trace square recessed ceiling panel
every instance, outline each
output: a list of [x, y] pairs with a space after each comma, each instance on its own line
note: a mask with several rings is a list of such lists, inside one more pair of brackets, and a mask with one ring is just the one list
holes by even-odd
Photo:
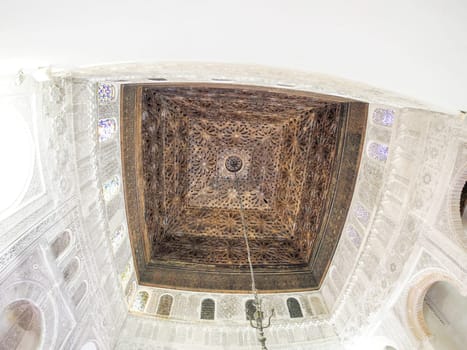
[[142, 284], [183, 289], [229, 291], [245, 291], [251, 288], [246, 247], [244, 242], [239, 197], [244, 208], [246, 228], [258, 289], [267, 291], [304, 290], [318, 287], [333, 255], [350, 205], [362, 147], [367, 115], [367, 104], [298, 91], [216, 84], [168, 84], [130, 84], [122, 86], [122, 105], [121, 130], [123, 171], [127, 214], [138, 277]]

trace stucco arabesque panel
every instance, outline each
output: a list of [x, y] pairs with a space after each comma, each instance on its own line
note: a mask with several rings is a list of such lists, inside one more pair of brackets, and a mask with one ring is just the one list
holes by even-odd
[[[344, 296], [338, 303], [342, 304], [346, 294], [349, 295], [346, 305], [355, 305], [356, 309], [347, 311], [343, 308], [335, 313], [335, 317], [339, 317], [341, 312], [349, 317], [340, 331], [342, 337], [351, 336], [377, 318], [377, 313], [389, 307], [388, 303], [394, 303], [395, 294], [400, 293], [403, 285], [414, 271], [413, 260], [408, 258], [414, 254], [418, 254], [415, 245], [424, 235], [429, 236], [434, 224], [430, 212], [439, 199], [436, 199], [437, 181], [427, 181], [428, 176], [436, 178], [450, 158], [445, 156], [447, 149], [442, 143], [438, 143], [441, 155], [439, 163], [426, 161], [426, 157], [433, 153], [434, 142], [430, 142], [434, 135], [441, 140], [449, 138], [451, 131], [448, 125], [456, 122], [451, 117], [438, 115], [425, 111], [403, 110], [391, 143], [389, 163], [386, 173], [388, 177], [383, 188], [381, 200], [379, 205], [384, 211], [377, 210], [366, 242], [365, 249], [357, 266], [367, 266], [372, 255], [366, 252], [378, 245], [378, 241], [387, 240], [384, 236], [391, 236], [386, 252], [382, 251], [373, 275], [369, 277], [363, 296], [352, 291], [354, 284], [346, 288]], [[389, 216], [390, 221], [402, 224], [389, 230], [380, 224], [389, 219], [381, 220], [382, 215]], [[402, 188], [407, 187], [402, 203], [396, 186], [389, 186], [397, 179]], [[402, 167], [408, 160], [417, 162], [411, 169], [417, 169], [412, 173], [407, 173], [406, 167]], [[349, 281], [362, 281], [357, 267]], [[449, 236], [450, 232], [443, 232], [440, 237]], [[454, 254], [455, 259], [459, 259], [459, 255]], [[417, 163], [425, 165], [416, 167]]]

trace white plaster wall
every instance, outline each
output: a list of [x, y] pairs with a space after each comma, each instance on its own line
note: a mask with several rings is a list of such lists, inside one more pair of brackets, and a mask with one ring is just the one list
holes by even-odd
[[467, 30], [467, 3], [462, 0], [430, 0], [396, 1], [346, 0], [319, 1], [295, 0], [286, 2], [275, 0], [246, 0], [223, 2], [208, 0], [194, 2], [189, 0], [155, 1], [136, 0], [131, 2], [103, 0], [97, 2], [89, 0], [66, 2], [55, 0], [38, 1], [28, 0], [0, 2], [0, 72], [14, 72], [19, 69], [31, 70], [41, 66], [70, 67], [120, 62], [200, 61], [209, 62], [260, 64], [332, 75], [361, 82], [417, 98], [454, 112], [460, 109], [466, 110], [467, 47], [465, 37]]

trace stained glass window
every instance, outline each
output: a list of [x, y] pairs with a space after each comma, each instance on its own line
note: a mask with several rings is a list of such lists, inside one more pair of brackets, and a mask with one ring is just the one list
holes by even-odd
[[149, 298], [149, 294], [145, 291], [139, 291], [134, 300], [132, 308], [136, 311], [143, 312], [147, 303]]
[[355, 206], [354, 211], [354, 212], [357, 218], [361, 223], [365, 225], [368, 223], [369, 219], [369, 213], [364, 206], [363, 206], [359, 203]]
[[373, 113], [372, 118], [373, 122], [376, 124], [384, 126], [392, 126], [394, 121], [395, 115], [395, 111], [391, 109], [377, 108], [376, 108]]
[[54, 257], [57, 258], [63, 254], [63, 253], [69, 245], [71, 241], [71, 238], [70, 233], [67, 229], [66, 231], [62, 232], [53, 242], [51, 245], [51, 250]]
[[166, 294], [161, 296], [157, 310], [156, 314], [160, 316], [169, 316], [170, 314], [171, 308], [173, 301], [173, 297], [170, 295]]
[[123, 241], [124, 237], [124, 228], [122, 224], [112, 235], [111, 239], [112, 249], [115, 254]]
[[360, 246], [361, 242], [361, 238], [359, 234], [356, 229], [352, 226], [351, 225], [347, 227], [346, 232], [347, 235], [349, 239], [357, 248]]
[[208, 320], [214, 320], [215, 312], [215, 304], [214, 300], [210, 299], [205, 299], [202, 301], [201, 308], [201, 319]]
[[302, 311], [299, 302], [294, 298], [288, 298], [287, 301], [287, 305], [290, 317], [293, 318], [299, 318], [303, 317]]
[[103, 184], [103, 194], [104, 200], [109, 201], [117, 195], [120, 189], [120, 180], [118, 176], [114, 176], [113, 178]]
[[109, 102], [114, 100], [116, 95], [116, 91], [114, 85], [107, 83], [103, 83], [99, 85], [97, 94], [98, 96], [99, 102], [104, 103]]
[[368, 149], [368, 153], [369, 157], [380, 161], [386, 161], [386, 160], [388, 156], [388, 146], [386, 145], [380, 144], [376, 142], [372, 142], [371, 144], [370, 142]]
[[126, 288], [126, 287], [131, 276], [132, 271], [132, 267], [131, 260], [125, 267], [125, 268], [119, 275], [120, 280], [122, 285], [122, 288]]
[[115, 118], [106, 118], [102, 119], [99, 119], [98, 124], [98, 132], [99, 140], [100, 142], [104, 142], [110, 139], [115, 133], [117, 129], [117, 123]]

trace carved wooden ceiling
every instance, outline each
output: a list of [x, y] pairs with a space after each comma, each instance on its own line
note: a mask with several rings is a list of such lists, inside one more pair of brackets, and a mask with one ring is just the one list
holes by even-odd
[[140, 283], [175, 288], [233, 291], [250, 290], [247, 256], [241, 223], [239, 196], [245, 209], [245, 218], [258, 289], [273, 291], [311, 289], [318, 286], [325, 272], [338, 241], [351, 199], [363, 142], [367, 108], [365, 104], [328, 96], [320, 96], [298, 91], [215, 84], [175, 84], [139, 85], [130, 84], [122, 86], [122, 157], [128, 221], [137, 270]]

